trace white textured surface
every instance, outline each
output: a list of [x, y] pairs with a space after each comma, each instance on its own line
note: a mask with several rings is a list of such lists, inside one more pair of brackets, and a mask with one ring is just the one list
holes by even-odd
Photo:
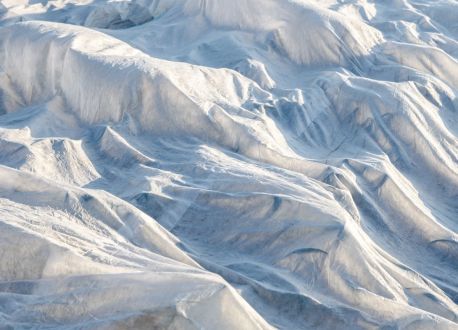
[[456, 1], [181, 0], [84, 1], [80, 0], [0, 0], [0, 328], [159, 329], [310, 329], [458, 329], [458, 83], [458, 5]]

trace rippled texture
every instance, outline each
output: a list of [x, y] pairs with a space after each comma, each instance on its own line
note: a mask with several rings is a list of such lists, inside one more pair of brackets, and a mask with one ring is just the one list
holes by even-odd
[[442, 0], [343, 1], [281, 0], [149, 0], [115, 1], [81, 0], [0, 0], [0, 328], [157, 329], [458, 329], [458, 49], [458, 2]]

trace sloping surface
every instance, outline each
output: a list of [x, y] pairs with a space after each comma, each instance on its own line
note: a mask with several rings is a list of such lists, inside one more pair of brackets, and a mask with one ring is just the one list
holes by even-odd
[[458, 325], [458, 38], [456, 1], [350, 1], [210, 0], [54, 1], [0, 0], [0, 328], [157, 329], [338, 329], [456, 329]]

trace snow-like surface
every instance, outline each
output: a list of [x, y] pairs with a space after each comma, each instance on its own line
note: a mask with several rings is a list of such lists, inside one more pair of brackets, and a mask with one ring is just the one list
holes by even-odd
[[334, 1], [290, 0], [0, 0], [0, 328], [158, 329], [458, 329], [458, 2], [451, 0]]

